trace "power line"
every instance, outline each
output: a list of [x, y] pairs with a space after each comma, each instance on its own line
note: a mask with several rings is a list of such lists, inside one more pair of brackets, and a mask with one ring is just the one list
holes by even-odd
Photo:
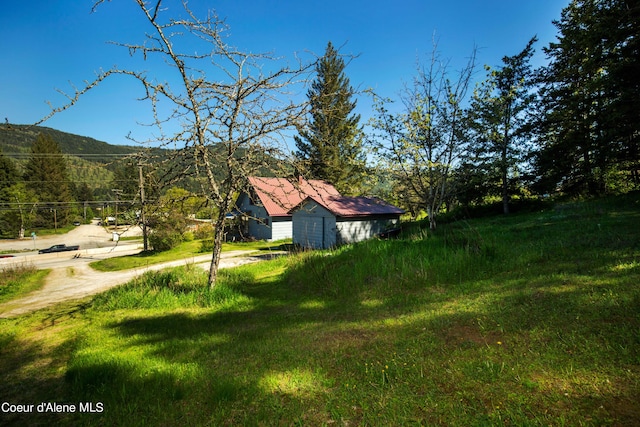
[[127, 158], [125, 157], [133, 158], [137, 156], [137, 153], [119, 154], [81, 153], [11, 153], [3, 152], [2, 154], [8, 157], [17, 158], [50, 158], [73, 157], [77, 157], [81, 158], [85, 157], [94, 158], [110, 157], [115, 158]]
[[[56, 201], [43, 201], [15, 202], [0, 202], [0, 206], [30, 206], [34, 205], [36, 206], [47, 207], [50, 205], [64, 206], [68, 206], [82, 204], [115, 204], [115, 199], [110, 200], [104, 200], [82, 201], [68, 201], [64, 202]], [[138, 203], [136, 199], [127, 200], [125, 199], [121, 199], [117, 202], [122, 204], [127, 203], [132, 203], [130, 204]]]
[[[32, 183], [36, 184], [49, 183], [91, 183], [89, 182], [95, 183], [97, 179], [91, 179], [87, 180], [57, 180], [35, 181], [28, 181], [20, 180], [14, 181], [17, 183]], [[117, 180], [109, 180], [109, 182], [138, 182], [138, 179], [119, 179]], [[13, 181], [1, 181], [0, 179], [0, 183], [13, 183]]]

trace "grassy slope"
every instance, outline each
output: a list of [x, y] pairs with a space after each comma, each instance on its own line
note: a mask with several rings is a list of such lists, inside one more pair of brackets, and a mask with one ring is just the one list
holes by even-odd
[[0, 387], [0, 402], [103, 402], [103, 414], [0, 415], [0, 421], [108, 425], [320, 425], [324, 424], [351, 425], [636, 425], [640, 419], [640, 241], [640, 204], [637, 196], [585, 204], [566, 205], [548, 212], [443, 225], [437, 234], [394, 241], [374, 241], [329, 252], [310, 253], [228, 271], [214, 293], [201, 289], [205, 274], [193, 268], [148, 275], [138, 281], [103, 294], [79, 309], [65, 306], [17, 319], [0, 321], [0, 367], [4, 380]]
[[34, 266], [21, 265], [21, 266], [6, 268], [0, 268], [0, 303], [2, 303], [20, 297], [43, 287], [45, 278], [50, 270], [36, 270]]

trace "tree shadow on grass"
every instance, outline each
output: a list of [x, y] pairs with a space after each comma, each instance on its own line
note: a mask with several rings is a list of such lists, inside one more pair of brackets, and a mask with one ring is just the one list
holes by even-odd
[[[140, 360], [159, 361], [170, 366], [166, 372], [129, 365], [116, 354], [105, 354], [107, 361], [80, 361], [69, 370], [77, 394], [94, 393], [98, 390], [123, 390], [123, 394], [110, 397], [110, 401], [134, 404], [152, 422], [172, 423], [201, 406], [216, 415], [196, 418], [195, 424], [223, 419], [232, 424], [268, 422], [286, 412], [285, 425], [300, 420], [319, 425], [334, 419], [323, 409], [337, 388], [336, 381], [353, 373], [328, 371], [367, 357], [411, 346], [412, 357], [423, 362], [436, 358], [446, 365], [440, 376], [431, 376], [438, 390], [435, 396], [473, 395], [479, 410], [492, 414], [491, 399], [478, 396], [503, 380], [507, 385], [495, 394], [496, 400], [524, 396], [535, 415], [551, 423], [551, 416], [563, 417], [563, 408], [580, 407], [579, 417], [625, 424], [638, 415], [632, 397], [638, 394], [638, 336], [640, 301], [637, 291], [627, 292], [621, 274], [614, 274], [596, 285], [581, 277], [579, 266], [571, 265], [572, 259], [561, 259], [558, 263], [536, 262], [533, 252], [515, 266], [527, 266], [527, 270], [511, 271], [501, 265], [510, 263], [497, 251], [484, 251], [482, 239], [471, 240], [457, 237], [446, 242], [454, 247], [451, 274], [436, 276], [429, 270], [439, 259], [422, 241], [379, 242], [361, 252], [359, 247], [314, 255], [269, 284], [257, 282], [248, 276], [232, 285], [252, 301], [247, 307], [212, 311], [158, 313], [111, 321], [108, 325], [122, 340], [123, 353], [134, 349], [145, 356]], [[569, 366], [598, 376], [606, 363], [630, 367], [629, 382], [616, 390], [612, 387], [595, 394], [565, 395], [548, 384], [570, 382]], [[164, 414], [162, 419], [152, 418], [154, 402], [136, 396], [144, 389], [160, 389], [159, 400], [181, 408]], [[620, 261], [619, 253], [599, 253], [598, 269], [606, 270]], [[523, 378], [515, 383], [508, 362], [522, 370]], [[537, 357], [558, 361], [557, 366], [540, 367]], [[195, 365], [192, 374], [179, 375], [182, 366]], [[460, 310], [448, 311], [444, 307], [465, 301]], [[411, 413], [414, 401], [408, 400], [404, 409]], [[124, 423], [129, 413], [124, 411], [117, 417]], [[509, 358], [507, 365], [501, 364], [501, 356]], [[315, 409], [311, 417], [305, 414], [310, 407]], [[351, 282], [340, 281], [340, 277], [349, 277]], [[420, 266], [408, 265], [407, 258]], [[470, 264], [475, 270], [464, 271]], [[605, 375], [616, 375], [615, 369]]]
[[9, 411], [0, 413], [0, 424], [7, 426], [13, 425], [20, 426], [28, 425], [32, 426], [49, 425], [53, 422], [64, 423], [67, 418], [67, 414], [46, 413], [38, 412], [36, 405], [43, 402], [58, 402], [65, 401], [67, 390], [59, 375], [70, 355], [74, 352], [77, 343], [73, 340], [68, 340], [53, 348], [43, 349], [39, 342], [22, 340], [19, 336], [3, 335], [0, 339], [0, 375], [2, 379], [0, 383], [0, 402], [6, 402], [10, 404], [35, 405], [29, 412], [22, 413]]

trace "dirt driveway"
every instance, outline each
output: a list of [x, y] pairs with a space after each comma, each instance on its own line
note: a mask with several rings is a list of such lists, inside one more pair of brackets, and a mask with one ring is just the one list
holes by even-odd
[[[92, 248], [74, 252], [46, 255], [37, 255], [31, 254], [0, 260], [0, 269], [15, 263], [31, 263], [38, 268], [47, 268], [51, 269], [42, 288], [20, 298], [0, 304], [0, 318], [17, 316], [57, 304], [61, 302], [81, 299], [127, 282], [146, 271], [189, 264], [195, 264], [208, 269], [211, 262], [211, 255], [204, 255], [130, 270], [111, 272], [100, 272], [89, 267], [89, 262], [119, 254], [136, 253], [140, 251], [139, 245], [122, 245], [117, 247], [118, 253], [113, 252], [117, 245], [111, 240], [112, 236], [101, 227], [94, 225], [84, 225], [63, 236], [53, 236], [46, 238], [46, 245], [42, 245], [43, 241], [35, 240], [43, 247], [59, 243], [80, 244], [80, 248]], [[231, 251], [222, 253], [220, 268], [227, 268], [263, 260], [264, 256], [256, 255], [255, 251]], [[33, 248], [33, 242], [29, 240], [0, 242], [0, 250], [21, 250]]]
[[[158, 270], [169, 267], [192, 264], [208, 269], [211, 261], [211, 254], [154, 265], [148, 267], [116, 272], [98, 272], [89, 267], [89, 262], [113, 256], [136, 253], [141, 250], [141, 244], [128, 241], [113, 242], [113, 231], [99, 226], [95, 220], [92, 224], [80, 225], [64, 235], [37, 237], [35, 241], [29, 238], [20, 240], [0, 240], [0, 251], [33, 251], [35, 247], [39, 249], [64, 242], [69, 245], [80, 245], [80, 251], [46, 255], [38, 255], [34, 252], [22, 252], [14, 258], [0, 260], [0, 270], [8, 265], [24, 263], [34, 265], [40, 269], [51, 269], [43, 288], [17, 299], [0, 304], [0, 318], [14, 317], [59, 303], [83, 298], [100, 293], [108, 289], [127, 282], [149, 270]], [[252, 251], [229, 251], [221, 254], [220, 268], [227, 268], [262, 260], [266, 257]], [[120, 237], [141, 235], [140, 227], [122, 227], [117, 230]], [[271, 253], [267, 257], [282, 253]]]
[[[10, 301], [0, 305], [0, 318], [14, 317], [62, 302], [79, 299], [102, 292], [108, 289], [127, 282], [146, 271], [163, 269], [168, 267], [192, 264], [208, 269], [211, 259], [211, 254], [154, 265], [148, 267], [116, 272], [101, 272], [93, 270], [88, 264], [96, 259], [90, 256], [75, 258], [70, 256], [66, 267], [54, 268], [48, 276], [42, 289], [33, 292], [21, 298]], [[232, 251], [223, 253], [220, 263], [220, 268], [228, 268], [265, 259], [264, 255], [257, 254], [253, 251]]]

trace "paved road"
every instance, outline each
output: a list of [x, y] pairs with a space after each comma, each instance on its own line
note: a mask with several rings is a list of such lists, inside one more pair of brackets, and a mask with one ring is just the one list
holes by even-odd
[[[66, 234], [60, 235], [36, 236], [35, 240], [29, 237], [24, 239], [0, 239], [0, 251], [11, 251], [15, 252], [28, 251], [38, 252], [37, 250], [49, 247], [55, 244], [80, 245], [80, 249], [87, 249], [120, 246], [128, 243], [122, 240], [115, 242], [113, 240], [113, 231], [109, 230], [97, 225], [97, 220], [91, 224], [84, 224], [76, 227]], [[119, 227], [117, 231], [120, 237], [141, 236], [141, 231], [140, 227], [134, 226], [132, 227]]]

